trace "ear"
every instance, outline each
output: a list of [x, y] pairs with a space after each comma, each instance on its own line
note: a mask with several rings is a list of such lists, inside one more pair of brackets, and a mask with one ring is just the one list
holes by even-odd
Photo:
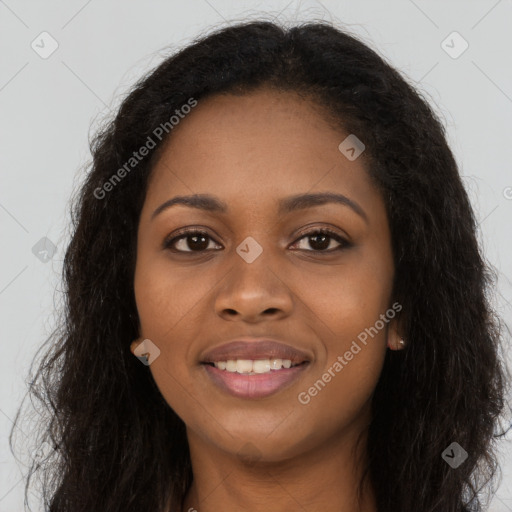
[[131, 353], [135, 355], [135, 353], [134, 353], [139, 344], [143, 341], [143, 337], [139, 337], [131, 343], [130, 348]]
[[401, 329], [398, 322], [394, 319], [390, 321], [387, 332], [387, 345], [390, 350], [402, 350], [405, 346], [405, 341], [400, 334]]

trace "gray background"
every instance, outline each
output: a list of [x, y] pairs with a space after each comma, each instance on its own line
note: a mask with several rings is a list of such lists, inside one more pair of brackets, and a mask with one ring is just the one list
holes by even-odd
[[[111, 0], [45, 1], [0, 0], [0, 110], [1, 170], [0, 211], [3, 256], [0, 271], [0, 306], [2, 313], [2, 357], [0, 361], [0, 512], [23, 511], [22, 465], [15, 462], [8, 448], [7, 438], [16, 410], [27, 389], [28, 367], [36, 351], [54, 325], [56, 305], [60, 304], [59, 281], [64, 249], [69, 236], [68, 202], [83, 178], [81, 171], [89, 159], [88, 136], [114, 110], [130, 84], [170, 53], [211, 27], [263, 16], [291, 23], [313, 19], [328, 19], [358, 35], [415, 82], [443, 120], [479, 220], [479, 236], [488, 260], [497, 269], [499, 289], [493, 301], [509, 327], [512, 319], [512, 269], [510, 225], [512, 210], [512, 188], [510, 126], [512, 118], [512, 70], [510, 56], [512, 48], [512, 0], [471, 0], [322, 1], [240, 1], [212, 0], [115, 2]], [[512, 435], [499, 446], [503, 472], [502, 482], [489, 510], [496, 512], [512, 511]], [[36, 257], [32, 248], [45, 236], [57, 247], [55, 253]], [[50, 49], [50, 39], [41, 40], [41, 33], [46, 30], [59, 46], [49, 58], [43, 58], [30, 46], [38, 44], [41, 52]], [[451, 34], [456, 30], [470, 46], [454, 59], [465, 43]], [[18, 432], [22, 445], [29, 445], [25, 432]]]

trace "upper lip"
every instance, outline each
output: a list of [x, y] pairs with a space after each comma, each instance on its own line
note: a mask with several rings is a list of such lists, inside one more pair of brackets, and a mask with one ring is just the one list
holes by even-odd
[[310, 361], [311, 357], [305, 352], [283, 342], [267, 338], [242, 338], [226, 343], [207, 351], [201, 358], [201, 363], [211, 363], [221, 361], [244, 359], [248, 360], [275, 359], [275, 358], [291, 360], [292, 364], [299, 364], [305, 361]]

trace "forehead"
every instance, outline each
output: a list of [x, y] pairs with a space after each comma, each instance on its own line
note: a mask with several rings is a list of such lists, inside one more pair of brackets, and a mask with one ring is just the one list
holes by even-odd
[[279, 92], [265, 89], [242, 95], [216, 95], [203, 100], [174, 128], [158, 162], [155, 166], [148, 188], [147, 200], [153, 203], [167, 200], [170, 195], [207, 193], [223, 197], [228, 204], [272, 206], [278, 197], [318, 190], [328, 190], [354, 196], [372, 195], [375, 200], [378, 195], [371, 182], [364, 165], [364, 154], [354, 161], [348, 160], [337, 147], [349, 134], [333, 127], [324, 116], [321, 109], [312, 101], [290, 92]]

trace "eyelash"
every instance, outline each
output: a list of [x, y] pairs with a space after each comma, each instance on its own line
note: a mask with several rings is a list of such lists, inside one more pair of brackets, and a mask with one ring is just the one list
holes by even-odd
[[[304, 250], [307, 252], [311, 252], [320, 254], [323, 253], [330, 254], [347, 248], [351, 246], [351, 244], [337, 233], [327, 228], [319, 228], [301, 234], [294, 244], [303, 239], [315, 235], [326, 235], [341, 244], [339, 247], [327, 250]], [[172, 245], [179, 240], [193, 236], [204, 236], [215, 242], [215, 241], [207, 232], [196, 229], [184, 229], [175, 236], [165, 239], [163, 243], [163, 248], [170, 250], [173, 252], [182, 254], [185, 253], [191, 254], [195, 253], [200, 254], [208, 250], [205, 250], [200, 251], [190, 251], [192, 250], [185, 251], [173, 249]]]

